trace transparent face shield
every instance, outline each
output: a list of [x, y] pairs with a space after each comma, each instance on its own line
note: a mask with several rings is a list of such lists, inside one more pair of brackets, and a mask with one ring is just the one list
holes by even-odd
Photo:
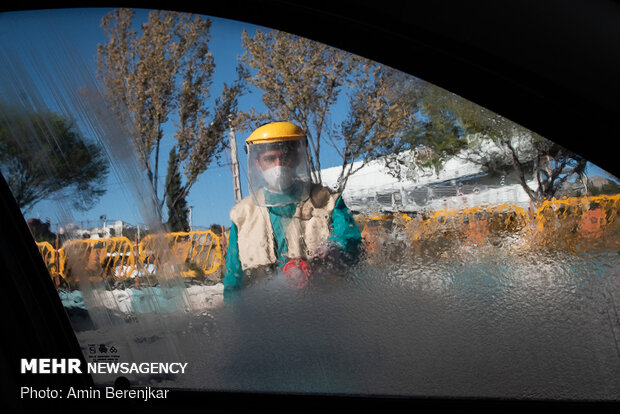
[[248, 178], [250, 194], [257, 205], [264, 206], [281, 206], [299, 203], [309, 197], [311, 183], [310, 172], [310, 167], [307, 155], [305, 140], [290, 140], [270, 143], [248, 144]]

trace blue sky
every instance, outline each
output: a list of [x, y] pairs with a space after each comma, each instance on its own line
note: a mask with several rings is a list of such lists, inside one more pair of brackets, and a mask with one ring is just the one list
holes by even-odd
[[[76, 72], [86, 70], [94, 77], [96, 48], [98, 43], [104, 43], [106, 39], [100, 26], [101, 19], [110, 9], [72, 9], [66, 10], [45, 10], [28, 12], [0, 13], [0, 39], [3, 45], [10, 44], [18, 51], [35, 50], [35, 56], [45, 55], [48, 48], [64, 47], [81, 56], [86, 68], [75, 68]], [[208, 226], [213, 223], [229, 225], [228, 213], [234, 202], [231, 167], [213, 165], [195, 184], [188, 198], [188, 204], [193, 206], [193, 221], [195, 226]], [[251, 32], [258, 26], [213, 17], [210, 48], [217, 63], [211, 93], [213, 99], [220, 94], [224, 82], [231, 84], [236, 75], [237, 56], [242, 53], [241, 34], [244, 28]], [[94, 224], [99, 222], [99, 217], [105, 214], [109, 220], [120, 219], [133, 224], [144, 221], [135, 208], [134, 201], [120, 191], [124, 185], [122, 178], [110, 174], [107, 193], [96, 207], [87, 212], [71, 211], [70, 215], [76, 222], [89, 221]], [[27, 217], [49, 218], [53, 223], [66, 217], [66, 212], [57, 211], [68, 207], [55, 202], [42, 201], [26, 214]], [[172, 146], [173, 129], [169, 125], [165, 131], [166, 137], [160, 152], [160, 181], [164, 182], [169, 151]], [[241, 98], [240, 108], [254, 107], [260, 110], [264, 108], [260, 100], [260, 94], [253, 93]], [[240, 159], [243, 191], [245, 196], [245, 157], [241, 150]], [[137, 10], [135, 20], [139, 22], [146, 20], [148, 10]], [[240, 130], [236, 135], [240, 150], [246, 133]], [[221, 162], [227, 162], [227, 154], [223, 154]], [[50, 106], [55, 105], [52, 98]]]
[[[70, 77], [74, 84], [80, 84], [75, 79], [94, 77], [96, 48], [98, 43], [105, 43], [106, 39], [100, 26], [101, 19], [110, 9], [83, 8], [0, 13], [0, 45], [5, 49], [10, 49], [24, 60], [33, 72], [41, 77], [47, 91], [42, 93], [47, 98], [50, 109], [62, 108], [65, 103], [64, 92], [54, 88], [61, 88], [63, 77]], [[38, 217], [49, 220], [53, 223], [69, 219], [91, 225], [98, 225], [100, 215], [106, 215], [108, 221], [119, 219], [133, 224], [146, 222], [137, 210], [135, 196], [127, 189], [122, 176], [110, 174], [107, 193], [94, 208], [86, 212], [68, 211], [67, 203], [43, 201], [27, 212], [26, 217]], [[207, 227], [213, 223], [229, 225], [228, 213], [234, 202], [231, 171], [229, 166], [212, 166], [199, 179], [192, 189], [187, 201], [193, 208], [193, 224], [198, 227]], [[212, 100], [220, 94], [223, 82], [232, 83], [236, 75], [237, 57], [242, 53], [241, 34], [244, 28], [251, 33], [259, 26], [218, 18], [211, 18], [213, 22], [211, 30], [212, 39], [209, 45], [217, 64], [211, 91]], [[43, 56], [55, 56], [54, 52], [59, 52], [57, 56], [72, 56], [77, 63], [64, 73], [46, 73], [47, 66], [41, 62]], [[160, 154], [160, 182], [164, 182], [169, 151], [173, 143], [173, 129], [169, 127], [164, 130], [166, 136]], [[245, 155], [242, 149], [248, 131], [237, 131], [237, 138], [240, 160], [243, 194], [247, 195]], [[258, 91], [241, 98], [239, 108], [245, 110], [252, 106], [259, 110], [264, 109]], [[338, 159], [333, 152], [327, 151], [321, 161], [323, 168], [337, 165]], [[146, 21], [148, 10], [136, 10], [136, 22]], [[596, 166], [588, 165], [588, 175], [603, 174]], [[333, 116], [336, 121], [341, 114], [341, 105]], [[67, 66], [68, 62], [59, 62], [56, 67]], [[223, 153], [221, 162], [226, 162], [229, 158]]]

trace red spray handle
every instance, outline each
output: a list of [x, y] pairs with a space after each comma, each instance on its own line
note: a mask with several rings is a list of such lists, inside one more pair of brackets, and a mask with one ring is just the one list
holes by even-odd
[[307, 286], [310, 280], [312, 279], [311, 274], [311, 268], [309, 264], [302, 259], [294, 259], [287, 262], [283, 268], [283, 273], [285, 276], [289, 285], [295, 289], [301, 289]]

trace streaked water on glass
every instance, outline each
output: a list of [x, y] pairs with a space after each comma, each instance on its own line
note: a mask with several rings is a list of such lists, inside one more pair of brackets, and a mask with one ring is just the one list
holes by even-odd
[[[187, 374], [126, 375], [134, 384], [193, 389], [428, 396], [620, 400], [620, 234], [615, 227], [593, 238], [571, 235], [572, 245], [560, 234], [538, 234], [534, 228], [500, 235], [481, 244], [440, 235], [429, 239], [413, 237], [405, 230], [388, 235], [382, 248], [345, 272], [315, 279], [305, 290], [294, 290], [278, 275], [243, 289], [235, 299], [224, 303], [221, 283], [192, 283], [173, 270], [180, 264], [169, 254], [157, 270], [157, 280], [129, 287], [90, 277], [80, 255], [67, 253], [79, 281], [79, 289], [59, 291], [70, 316], [87, 361], [92, 357], [92, 346], [117, 349], [118, 362], [188, 362]], [[129, 131], [122, 129], [108, 112], [88, 69], [64, 50], [47, 51], [45, 55], [16, 55], [5, 48], [0, 60], [4, 68], [0, 82], [1, 98], [26, 109], [46, 108], [53, 98], [64, 113], [71, 114], [106, 148], [114, 173], [123, 184], [118, 200], [140, 200], [137, 205], [128, 204], [145, 223], [154, 223], [156, 212], [137, 161], [130, 149]], [[57, 201], [57, 220], [71, 222], [71, 207], [62, 200]], [[66, 73], [62, 79], [49, 78], [43, 66], [33, 73], [32, 62], [44, 61], [52, 73]], [[111, 383], [119, 375], [95, 375], [97, 383]], [[166, 244], [159, 247], [165, 258]]]

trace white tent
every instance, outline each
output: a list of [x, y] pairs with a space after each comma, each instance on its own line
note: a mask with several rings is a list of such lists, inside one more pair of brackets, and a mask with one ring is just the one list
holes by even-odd
[[[457, 157], [454, 157], [446, 162], [439, 173], [431, 169], [422, 170], [406, 168], [406, 161], [400, 171], [401, 179], [390, 173], [384, 158], [371, 161], [360, 168], [361, 162], [353, 164], [354, 173], [349, 177], [343, 195], [344, 202], [353, 210], [362, 212], [375, 211], [411, 211], [464, 208], [481, 205], [510, 203], [526, 208], [529, 204], [529, 198], [513, 174], [501, 177], [493, 177], [486, 173], [480, 166]], [[342, 167], [333, 167], [321, 170], [323, 183], [335, 189]], [[404, 152], [398, 155], [404, 159], [411, 156], [411, 152]], [[535, 183], [531, 180], [528, 184], [533, 187]]]

